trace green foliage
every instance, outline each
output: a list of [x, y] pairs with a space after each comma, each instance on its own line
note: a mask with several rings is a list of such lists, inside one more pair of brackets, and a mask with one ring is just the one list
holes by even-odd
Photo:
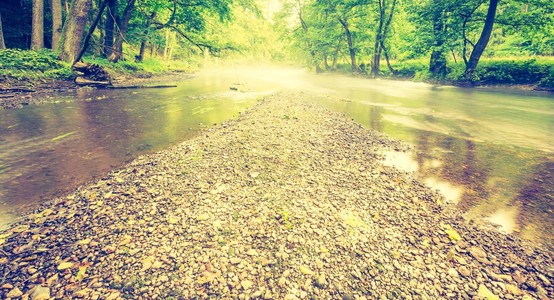
[[549, 71], [541, 80], [538, 85], [539, 87], [547, 89], [554, 90], [554, 66], [550, 66]]
[[[554, 64], [553, 60], [544, 59], [540, 60], [534, 59], [521, 60], [507, 59], [497, 59], [493, 60], [485, 60], [481, 62], [476, 71], [475, 76], [475, 81], [481, 84], [536, 84], [548, 78]], [[463, 63], [449, 65], [449, 73], [446, 79], [450, 81], [463, 81], [465, 67]]]
[[396, 76], [403, 78], [416, 78], [416, 76], [421, 79], [428, 70], [428, 62], [419, 58], [418, 60], [414, 60], [402, 61], [397, 65], [393, 66], [397, 69], [398, 73]]
[[136, 76], [142, 74], [152, 74], [161, 73], [174, 70], [185, 71], [190, 70], [190, 65], [180, 62], [170, 61], [172, 62], [164, 62], [163, 60], [154, 58], [149, 58], [140, 63], [132, 61], [121, 60], [116, 63], [113, 63], [104, 58], [92, 57], [86, 57], [85, 61], [95, 64], [100, 65], [111, 73], [122, 74], [130, 74]]
[[45, 49], [37, 51], [12, 49], [6, 49], [4, 50], [0, 50], [0, 75], [3, 76], [18, 79], [68, 79], [72, 77], [73, 73], [69, 65], [57, 59], [56, 55], [52, 51]]

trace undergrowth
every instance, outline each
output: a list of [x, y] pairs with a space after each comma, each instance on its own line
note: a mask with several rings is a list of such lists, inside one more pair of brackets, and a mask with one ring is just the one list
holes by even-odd
[[0, 77], [5, 78], [9, 78], [19, 80], [45, 80], [47, 79], [62, 80], [72, 79], [73, 75], [70, 65], [58, 60], [56, 54], [47, 49], [37, 50], [39, 51], [11, 49], [0, 50]]
[[[554, 58], [539, 57], [538, 58], [514, 59], [510, 58], [488, 59], [482, 59], [479, 64], [473, 78], [473, 83], [478, 85], [499, 84], [524, 84], [535, 85], [541, 88], [550, 89], [554, 89]], [[434, 78], [429, 71], [429, 60], [419, 59], [391, 63], [397, 74], [392, 74], [385, 64], [381, 64], [381, 76], [387, 78], [401, 78], [410, 79], [416, 81], [430, 81], [448, 83], [458, 83], [467, 82], [464, 76], [465, 66], [464, 62], [450, 62], [447, 67], [447, 74], [445, 78]], [[342, 64], [337, 67], [337, 72], [342, 73], [346, 73], [351, 72], [350, 65]], [[365, 68], [369, 70], [369, 65]]]

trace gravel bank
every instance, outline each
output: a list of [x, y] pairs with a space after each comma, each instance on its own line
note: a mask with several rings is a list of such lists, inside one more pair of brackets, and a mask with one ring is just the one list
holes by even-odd
[[300, 93], [280, 93], [263, 101], [238, 119], [206, 131], [201, 136], [165, 151], [138, 158], [126, 167], [45, 206], [19, 224], [0, 234], [0, 297], [15, 298], [156, 299], [256, 298], [263, 299], [478, 299], [554, 299], [552, 252], [527, 247], [514, 237], [480, 229], [437, 205], [440, 197], [410, 175], [382, 165], [379, 152], [381, 148], [404, 149], [402, 145], [308, 101], [311, 96]]

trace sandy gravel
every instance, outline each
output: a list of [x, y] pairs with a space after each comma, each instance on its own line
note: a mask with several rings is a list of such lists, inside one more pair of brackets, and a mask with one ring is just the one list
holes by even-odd
[[554, 266], [551, 252], [523, 245], [518, 238], [478, 228], [440, 204], [440, 196], [423, 185], [413, 175], [382, 165], [380, 152], [384, 148], [403, 150], [405, 146], [311, 102], [309, 94], [284, 92], [265, 99], [238, 119], [208, 130], [196, 138], [161, 152], [138, 158], [126, 167], [61, 199], [55, 199], [0, 235], [0, 297], [4, 298], [167, 299], [468, 299], [554, 299]]

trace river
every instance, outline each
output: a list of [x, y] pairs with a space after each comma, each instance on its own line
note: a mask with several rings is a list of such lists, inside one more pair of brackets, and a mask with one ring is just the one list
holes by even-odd
[[414, 150], [408, 153], [385, 151], [386, 163], [407, 171], [416, 171], [422, 180], [445, 195], [447, 205], [458, 207], [470, 218], [486, 220], [498, 225], [500, 231], [518, 234], [525, 239], [553, 244], [554, 223], [554, 94], [495, 88], [464, 88], [398, 81], [374, 80], [335, 75], [314, 75], [300, 69], [257, 68], [253, 69], [235, 67], [203, 72], [172, 89], [105, 90], [83, 89], [73, 93], [57, 94], [55, 103], [32, 105], [16, 110], [0, 111], [0, 228], [18, 219], [18, 211], [69, 191], [86, 182], [98, 178], [138, 156], [168, 147], [195, 136], [202, 129], [235, 117], [253, 105], [264, 96], [285, 89], [303, 90], [317, 94], [316, 100], [331, 109], [343, 113], [368, 128], [374, 129], [412, 145]]

